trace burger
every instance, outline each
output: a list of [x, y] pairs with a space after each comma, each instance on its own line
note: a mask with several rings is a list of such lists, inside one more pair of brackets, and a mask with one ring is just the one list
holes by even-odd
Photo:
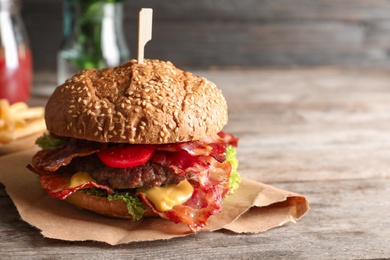
[[135, 221], [147, 217], [159, 217], [178, 223], [185, 223], [194, 233], [206, 225], [209, 217], [220, 212], [222, 208], [223, 200], [237, 189], [241, 179], [237, 171], [236, 150], [238, 139], [232, 135], [222, 130], [228, 120], [226, 100], [215, 84], [203, 78], [177, 68], [170, 62], [155, 60], [146, 60], [140, 65], [135, 59], [114, 68], [90, 69], [81, 71], [56, 88], [46, 104], [45, 117], [47, 132], [36, 140], [36, 144], [41, 148], [33, 157], [27, 168], [38, 175], [40, 184], [50, 197], [65, 200], [79, 208], [116, 218], [127, 218]]

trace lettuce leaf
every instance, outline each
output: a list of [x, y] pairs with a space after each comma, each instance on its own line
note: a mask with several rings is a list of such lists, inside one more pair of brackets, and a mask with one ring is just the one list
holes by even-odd
[[127, 207], [129, 214], [133, 216], [132, 220], [134, 221], [139, 220], [143, 217], [143, 215], [147, 210], [147, 208], [140, 198], [134, 194], [130, 192], [123, 192], [123, 191], [115, 193], [110, 195], [104, 190], [97, 188], [90, 188], [88, 189], [84, 189], [80, 190], [81, 192], [86, 193], [86, 194], [91, 196], [106, 197], [109, 201], [116, 200], [120, 200], [124, 201]]
[[145, 205], [140, 198], [134, 195], [130, 195], [129, 193], [115, 193], [111, 195], [108, 195], [107, 199], [111, 201], [114, 200], [121, 200], [125, 202], [129, 213], [133, 216], [132, 220], [134, 221], [139, 220], [143, 217], [143, 215], [147, 210], [147, 209]]
[[236, 156], [236, 149], [232, 146], [228, 146], [226, 150], [226, 160], [230, 163], [232, 168], [231, 173], [229, 180], [229, 182], [231, 189], [230, 194], [234, 193], [234, 189], [235, 190], [238, 188], [241, 181], [241, 177], [238, 172], [237, 170], [238, 166], [238, 160]]
[[34, 144], [38, 145], [42, 150], [51, 150], [63, 145], [67, 143], [68, 142], [67, 139], [61, 138], [57, 138], [49, 134], [44, 133], [42, 136], [38, 137]]

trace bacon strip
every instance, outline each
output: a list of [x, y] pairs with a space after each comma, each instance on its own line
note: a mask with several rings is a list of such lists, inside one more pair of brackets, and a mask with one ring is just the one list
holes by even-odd
[[32, 165], [36, 168], [42, 169], [48, 171], [56, 171], [62, 166], [68, 165], [72, 159], [77, 157], [81, 157], [93, 154], [107, 147], [107, 144], [99, 143], [97, 142], [85, 141], [78, 139], [71, 139], [71, 141], [67, 144], [59, 147], [52, 150], [42, 150], [37, 152], [34, 156], [32, 160]]
[[75, 192], [82, 189], [86, 189], [96, 187], [105, 190], [110, 194], [114, 192], [111, 188], [105, 185], [101, 185], [94, 182], [87, 182], [75, 187], [71, 188], [69, 187], [71, 178], [73, 173], [56, 174], [40, 170], [28, 164], [27, 168], [32, 171], [39, 175], [39, 179], [42, 187], [48, 194], [51, 198], [57, 198], [63, 200]]
[[227, 158], [225, 153], [226, 149], [226, 144], [222, 138], [216, 134], [197, 141], [193, 141], [173, 144], [161, 145], [156, 146], [154, 149], [158, 151], [166, 151], [175, 152], [179, 150], [183, 150], [187, 151], [190, 155], [195, 156], [207, 156], [209, 155], [213, 157], [218, 161], [222, 162]]
[[223, 140], [223, 142], [234, 147], [237, 147], [238, 145], [239, 138], [237, 138], [231, 134], [226, 132], [221, 131], [221, 132], [218, 133], [218, 137], [219, 135]]
[[[139, 195], [145, 204], [151, 208], [156, 214], [163, 218], [177, 223], [181, 222], [188, 225], [189, 228], [194, 232], [196, 232], [206, 225], [209, 217], [220, 212], [222, 208], [222, 201], [230, 189], [228, 182], [230, 175], [231, 168], [230, 163], [226, 162], [222, 163], [218, 162], [210, 156], [200, 157], [198, 167], [191, 166], [192, 169], [199, 169], [197, 176], [198, 176], [198, 184], [194, 186], [194, 192], [189, 200], [183, 204], [175, 206], [170, 210], [163, 212], [156, 210], [153, 204], [140, 192]], [[202, 168], [204, 164], [203, 160], [209, 160], [211, 163], [208, 167]]]
[[140, 195], [146, 205], [153, 209], [153, 211], [161, 217], [178, 223], [181, 222], [187, 224], [192, 231], [196, 232], [207, 224], [207, 220], [211, 215], [221, 212], [222, 201], [230, 189], [228, 182], [230, 176], [231, 168], [230, 163], [226, 161], [222, 163], [218, 161], [211, 156], [193, 156], [183, 150], [177, 152], [163, 153], [155, 154], [153, 161], [171, 169], [177, 174], [184, 174], [188, 172], [192, 172], [196, 178], [195, 180], [198, 184], [194, 186], [194, 192], [191, 198], [184, 204], [175, 206], [171, 210], [164, 212], [157, 211], [152, 203], [148, 201], [141, 193]]

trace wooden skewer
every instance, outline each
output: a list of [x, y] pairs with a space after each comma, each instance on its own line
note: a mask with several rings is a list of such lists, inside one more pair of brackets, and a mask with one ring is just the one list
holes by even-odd
[[153, 10], [150, 8], [142, 8], [139, 13], [139, 22], [138, 43], [138, 64], [142, 64], [144, 59], [144, 50], [146, 43], [152, 39], [152, 26]]

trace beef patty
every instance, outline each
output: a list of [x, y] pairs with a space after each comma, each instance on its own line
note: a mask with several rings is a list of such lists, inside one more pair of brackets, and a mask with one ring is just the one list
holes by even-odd
[[97, 183], [107, 185], [115, 189], [143, 188], [147, 189], [156, 186], [165, 186], [171, 184], [176, 184], [187, 178], [184, 176], [180, 176], [176, 174], [168, 168], [152, 162], [147, 162], [146, 164], [139, 166], [127, 168], [114, 168], [108, 167], [102, 163], [95, 153], [89, 156], [76, 158], [72, 160], [72, 167], [74, 167], [76, 171], [83, 171], [88, 173]]

